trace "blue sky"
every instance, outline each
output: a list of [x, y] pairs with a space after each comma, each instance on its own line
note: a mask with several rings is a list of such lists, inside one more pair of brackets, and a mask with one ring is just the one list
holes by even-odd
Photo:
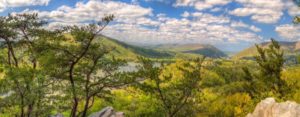
[[102, 33], [106, 35], [129, 43], [141, 45], [170, 44], [171, 43], [194, 43], [211, 44], [225, 51], [238, 51], [252, 45], [252, 44], [267, 41], [272, 37], [280, 41], [300, 41], [300, 26], [292, 24], [293, 17], [300, 14], [300, 9], [290, 0], [21, 0], [2, 0], [0, 3], [0, 15], [4, 16], [10, 13], [28, 13], [37, 12], [41, 18], [49, 22], [46, 28], [52, 29], [67, 25], [84, 25], [91, 21], [98, 20], [102, 17], [108, 14], [114, 14], [117, 18]]

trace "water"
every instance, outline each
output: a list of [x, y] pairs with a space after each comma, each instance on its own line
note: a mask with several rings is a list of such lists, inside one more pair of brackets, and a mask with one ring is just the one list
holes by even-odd
[[[141, 64], [139, 63], [133, 62], [129, 62], [129, 64], [128, 62], [126, 66], [123, 66], [119, 67], [119, 71], [122, 72], [134, 72], [138, 71], [139, 66], [141, 66]], [[153, 67], [154, 66], [155, 67], [159, 67], [162, 65], [159, 63], [154, 63]]]
[[138, 63], [133, 62], [129, 62], [129, 64], [128, 62], [126, 66], [123, 66], [119, 67], [119, 71], [122, 72], [134, 72], [138, 71], [138, 66], [140, 66], [140, 64]]

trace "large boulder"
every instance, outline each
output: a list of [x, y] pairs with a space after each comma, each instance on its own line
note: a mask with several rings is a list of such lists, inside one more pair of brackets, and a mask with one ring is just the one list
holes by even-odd
[[256, 107], [253, 113], [247, 115], [247, 117], [300, 117], [300, 105], [295, 102], [287, 101], [288, 102], [277, 103], [274, 98], [266, 98], [266, 99], [261, 101]]
[[111, 107], [107, 107], [98, 112], [92, 114], [88, 117], [125, 117], [125, 114], [122, 112], [115, 112], [113, 108]]

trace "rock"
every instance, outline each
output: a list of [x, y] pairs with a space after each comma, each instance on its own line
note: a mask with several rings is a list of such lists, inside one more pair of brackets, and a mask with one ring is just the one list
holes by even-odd
[[115, 112], [113, 108], [111, 107], [107, 107], [98, 112], [92, 114], [88, 117], [125, 117], [125, 114], [122, 112]]
[[267, 99], [263, 100], [259, 103], [257, 105], [253, 113], [247, 115], [246, 117], [300, 117], [300, 105], [295, 102], [287, 101], [288, 102], [277, 103], [274, 98], [265, 98]]

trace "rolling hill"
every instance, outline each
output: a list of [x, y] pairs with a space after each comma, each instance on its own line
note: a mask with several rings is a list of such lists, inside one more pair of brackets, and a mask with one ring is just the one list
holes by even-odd
[[148, 57], [146, 58], [164, 59], [185, 58], [192, 58], [199, 57], [203, 56], [203, 55], [211, 58], [215, 58], [226, 57], [226, 54], [225, 54], [221, 51], [215, 47], [211, 45], [193, 44], [182, 44], [184, 45], [175, 44], [159, 45], [148, 47], [142, 47], [133, 45], [104, 36], [98, 37], [100, 38], [104, 45], [109, 46], [115, 47], [115, 51], [111, 52], [115, 57], [125, 59], [134, 60], [139, 56]]
[[[286, 56], [291, 56], [295, 55], [300, 54], [300, 41], [298, 42], [279, 42], [280, 45], [284, 52]], [[237, 59], [246, 58], [251, 58], [256, 55], [257, 55], [257, 51], [255, 46], [252, 46], [240, 52], [233, 56], [233, 58]], [[260, 44], [259, 45], [264, 48], [269, 47], [267, 46], [271, 43], [269, 42], [265, 42]]]
[[128, 44], [125, 43], [108, 37], [102, 36], [98, 38], [102, 38], [101, 40], [105, 46], [110, 46], [115, 48], [115, 49], [112, 53], [112, 55], [116, 57], [116, 58], [120, 58], [130, 60], [134, 60], [139, 56], [141, 56], [149, 58], [172, 58], [176, 55], [174, 53], [163, 51], [159, 51], [151, 49], [148, 49], [132, 45]]
[[203, 44], [167, 44], [165, 45], [158, 45], [151, 48], [158, 50], [163, 50], [172, 52], [185, 54], [197, 56], [202, 55], [212, 58], [217, 58], [226, 57], [226, 54], [221, 51], [215, 47], [211, 45]]

